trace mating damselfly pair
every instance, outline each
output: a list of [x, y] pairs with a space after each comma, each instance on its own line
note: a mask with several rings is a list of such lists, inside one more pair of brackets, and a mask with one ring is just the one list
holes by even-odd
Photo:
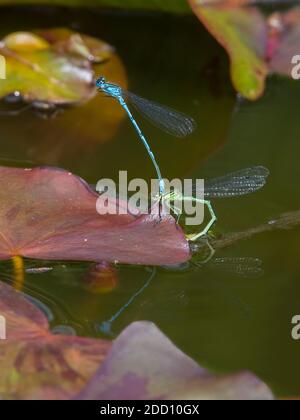
[[118, 85], [107, 82], [105, 78], [101, 77], [96, 82], [97, 88], [109, 97], [116, 99], [126, 112], [138, 135], [145, 146], [155, 168], [159, 182], [159, 199], [172, 210], [179, 219], [181, 214], [176, 207], [171, 204], [178, 200], [194, 201], [204, 205], [208, 208], [211, 218], [204, 229], [199, 233], [194, 235], [190, 235], [189, 239], [193, 241], [207, 234], [217, 220], [217, 218], [209, 199], [215, 198], [237, 197], [252, 193], [260, 189], [265, 185], [269, 173], [268, 169], [262, 166], [258, 166], [250, 168], [237, 172], [206, 182], [204, 191], [194, 191], [192, 196], [183, 196], [176, 191], [171, 193], [166, 191], [165, 182], [158, 164], [147, 139], [135, 119], [128, 106], [127, 101], [131, 103], [136, 109], [156, 126], [171, 135], [182, 138], [191, 134], [196, 128], [196, 122], [190, 117], [182, 113], [143, 98], [128, 91], [123, 89]]

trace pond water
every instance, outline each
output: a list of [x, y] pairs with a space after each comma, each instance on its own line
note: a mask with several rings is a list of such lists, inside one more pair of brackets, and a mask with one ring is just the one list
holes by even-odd
[[[86, 10], [75, 11], [53, 8], [9, 8], [1, 10], [1, 35], [14, 31], [43, 27], [65, 26], [100, 38], [114, 46], [126, 70], [130, 90], [194, 116], [199, 129], [187, 140], [175, 140], [144, 122], [144, 127], [166, 177], [210, 178], [254, 165], [265, 165], [271, 173], [267, 187], [256, 194], [245, 198], [215, 201], [214, 205], [219, 218], [216, 234], [245, 230], [277, 217], [282, 213], [300, 209], [299, 181], [300, 129], [299, 125], [300, 83], [274, 77], [269, 79], [266, 94], [262, 99], [254, 103], [237, 100], [230, 83], [226, 54], [193, 17], [178, 17], [166, 15]], [[26, 275], [25, 290], [46, 312], [53, 328], [90, 337], [113, 338], [134, 320], [149, 320], [155, 322], [179, 347], [202, 365], [216, 372], [231, 372], [248, 368], [270, 385], [276, 394], [283, 396], [300, 396], [300, 342], [291, 338], [292, 316], [300, 314], [300, 228], [266, 233], [236, 244], [217, 253], [218, 258], [254, 257], [261, 260], [263, 269], [259, 275], [241, 276], [225, 267], [205, 266], [201, 268], [187, 266], [177, 270], [162, 268], [122, 266], [117, 267], [117, 285], [111, 292], [101, 293], [88, 288], [87, 274], [93, 265], [85, 263], [26, 261], [26, 266], [53, 267], [52, 272]], [[101, 99], [90, 115], [85, 107], [68, 111], [53, 120], [42, 120], [28, 111], [16, 118], [1, 117], [0, 163], [4, 165], [21, 166], [40, 164], [57, 166], [70, 170], [93, 184], [103, 177], [118, 179], [118, 170], [128, 170], [129, 176], [150, 179], [154, 175], [151, 163], [126, 118], [109, 141], [103, 141], [103, 128], [97, 117], [110, 99]], [[11, 283], [10, 263], [2, 262], [2, 278]]]

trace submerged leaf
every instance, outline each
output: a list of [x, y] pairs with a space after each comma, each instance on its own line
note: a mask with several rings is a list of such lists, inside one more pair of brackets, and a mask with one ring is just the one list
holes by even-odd
[[[70, 260], [118, 262], [132, 264], [155, 265], [176, 264], [187, 261], [190, 257], [189, 245], [182, 230], [178, 227], [172, 217], [166, 215], [160, 218], [159, 214], [141, 214], [134, 216], [128, 213], [123, 215], [110, 214], [100, 215], [96, 209], [98, 195], [81, 179], [64, 170], [52, 168], [41, 168], [27, 169], [0, 167], [0, 259], [7, 259], [17, 255], [32, 258], [58, 260]], [[127, 209], [127, 203], [113, 199], [108, 200], [106, 209], [110, 207], [114, 210], [118, 207]]]
[[109, 293], [114, 290], [117, 286], [119, 281], [118, 273], [114, 265], [104, 262], [95, 265], [88, 271], [84, 277], [83, 282], [84, 289], [91, 293], [96, 294], [102, 294]]
[[128, 327], [115, 341], [108, 356], [94, 377], [77, 399], [90, 400], [144, 400], [169, 399], [174, 400], [178, 399], [207, 400], [269, 400], [273, 399], [272, 393], [265, 384], [252, 374], [247, 372], [230, 375], [214, 375], [202, 368], [194, 361], [178, 349], [154, 324], [147, 322], [137, 322]]

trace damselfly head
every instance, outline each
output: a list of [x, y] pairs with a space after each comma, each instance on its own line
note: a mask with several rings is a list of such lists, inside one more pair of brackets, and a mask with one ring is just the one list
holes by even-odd
[[103, 89], [106, 83], [106, 81], [104, 77], [99, 77], [101, 78], [97, 79], [96, 84], [97, 87], [101, 89]]

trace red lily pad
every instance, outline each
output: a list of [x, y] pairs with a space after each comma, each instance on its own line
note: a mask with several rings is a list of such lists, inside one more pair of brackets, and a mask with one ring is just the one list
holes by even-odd
[[7, 340], [0, 340], [0, 399], [69, 399], [75, 396], [83, 387], [95, 372], [106, 356], [112, 345], [109, 341], [59, 335], [53, 335], [48, 328], [48, 322], [43, 313], [21, 294], [17, 292], [9, 286], [0, 282], [0, 313], [6, 320]]
[[272, 393], [266, 385], [251, 373], [245, 372], [229, 375], [215, 375], [202, 368], [194, 361], [182, 352], [153, 324], [149, 322], [137, 322], [128, 327], [115, 341], [112, 348], [104, 362], [94, 377], [86, 387], [79, 395], [78, 399], [89, 400], [160, 400], [169, 399], [174, 400], [178, 399], [207, 400], [269, 400], [273, 399]]
[[[0, 167], [0, 259], [6, 259], [16, 256], [20, 256], [39, 259], [121, 262], [121, 263], [151, 265], [179, 264], [190, 259], [189, 245], [182, 230], [171, 216], [165, 215], [160, 219], [159, 214], [142, 214], [135, 216], [130, 214], [118, 215], [110, 214], [101, 216], [96, 209], [98, 195], [81, 179], [64, 170], [44, 167], [28, 169]], [[127, 209], [127, 203], [120, 201], [116, 204]], [[107, 204], [115, 207], [116, 202], [111, 198]]]
[[0, 281], [0, 304], [1, 314], [6, 320], [7, 340], [0, 340], [0, 399], [7, 399], [78, 399], [168, 399], [273, 399], [272, 394], [265, 384], [253, 375], [247, 372], [231, 375], [213, 375], [201, 367], [172, 344], [169, 339], [150, 322], [137, 322], [128, 327], [114, 342], [53, 334], [49, 331], [47, 318], [25, 296]]

